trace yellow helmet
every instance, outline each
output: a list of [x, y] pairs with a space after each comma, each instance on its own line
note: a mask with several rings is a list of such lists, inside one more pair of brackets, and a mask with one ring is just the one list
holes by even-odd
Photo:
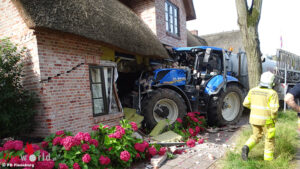
[[260, 86], [263, 87], [271, 88], [275, 85], [274, 81], [275, 79], [275, 75], [269, 71], [268, 72], [264, 72], [261, 76], [260, 81]]

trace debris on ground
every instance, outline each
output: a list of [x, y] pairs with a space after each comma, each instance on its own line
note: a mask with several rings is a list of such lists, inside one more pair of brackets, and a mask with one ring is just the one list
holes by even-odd
[[162, 156], [157, 155], [151, 158], [151, 163], [154, 168], [159, 167], [167, 160], [167, 154], [166, 153]]
[[160, 120], [157, 124], [152, 130], [149, 135], [149, 136], [153, 137], [157, 136], [162, 133], [162, 132], [167, 125], [167, 123], [168, 125], [167, 120]]

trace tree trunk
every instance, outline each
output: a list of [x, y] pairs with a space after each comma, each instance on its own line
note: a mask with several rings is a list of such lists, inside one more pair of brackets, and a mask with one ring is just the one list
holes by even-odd
[[258, 35], [258, 25], [260, 18], [262, 2], [262, 0], [252, 0], [252, 4], [250, 8], [248, 8], [247, 1], [248, 0], [236, 0], [236, 5], [238, 17], [238, 22], [242, 35], [243, 44], [246, 52], [248, 65], [248, 69], [249, 87], [250, 89], [258, 85], [259, 83], [262, 70], [261, 58], [260, 43]]

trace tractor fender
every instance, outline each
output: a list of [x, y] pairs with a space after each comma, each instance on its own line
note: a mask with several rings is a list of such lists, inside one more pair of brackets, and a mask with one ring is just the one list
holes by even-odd
[[242, 88], [243, 90], [244, 88], [244, 86], [240, 83], [238, 79], [232, 76], [228, 75], [226, 77], [226, 82], [224, 82], [224, 79], [222, 75], [217, 75], [213, 77], [206, 83], [204, 93], [210, 95], [214, 95], [219, 93], [220, 91], [224, 86], [225, 85], [232, 84], [236, 84]]
[[153, 89], [163, 88], [161, 89], [165, 88], [173, 90], [176, 92], [181, 95], [181, 96], [184, 100], [187, 106], [188, 110], [188, 112], [191, 112], [192, 111], [192, 107], [187, 95], [186, 95], [184, 91], [178, 87], [173, 85], [163, 84], [160, 84], [152, 86]]

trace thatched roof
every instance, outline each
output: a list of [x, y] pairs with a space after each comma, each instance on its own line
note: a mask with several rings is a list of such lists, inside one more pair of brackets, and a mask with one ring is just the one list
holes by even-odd
[[189, 31], [187, 29], [187, 45], [188, 47], [197, 46], [207, 46], [207, 44], [205, 40], [199, 37], [194, 35]]
[[234, 30], [236, 31], [223, 32], [214, 34], [204, 35], [200, 37], [204, 38], [207, 42], [209, 47], [210, 46], [214, 46], [219, 47], [226, 49], [228, 49], [231, 47], [233, 48], [233, 52], [236, 53], [238, 52], [240, 48], [243, 50], [244, 50], [241, 34], [239, 30]]
[[30, 28], [47, 28], [64, 32], [72, 33], [78, 35], [91, 39], [102, 42], [132, 54], [137, 54], [145, 56], [152, 56], [164, 58], [168, 57], [167, 51], [164, 48], [161, 43], [148, 27], [137, 15], [117, 0], [13, 0], [21, 13], [25, 21]]

